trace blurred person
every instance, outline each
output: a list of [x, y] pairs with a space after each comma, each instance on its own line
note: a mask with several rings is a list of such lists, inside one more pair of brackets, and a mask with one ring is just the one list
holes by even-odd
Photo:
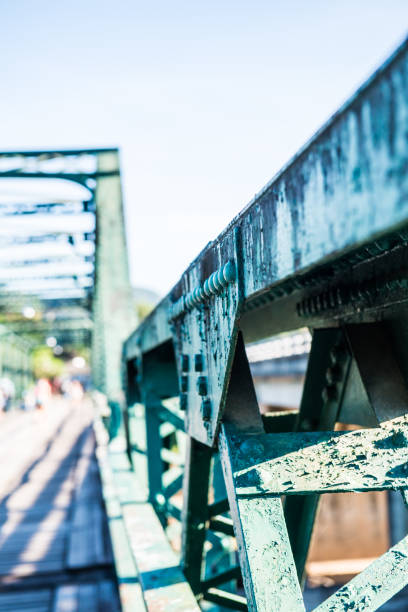
[[3, 397], [3, 406], [2, 411], [8, 411], [11, 407], [11, 402], [15, 395], [15, 387], [13, 382], [9, 377], [4, 377], [0, 379], [0, 387]]
[[35, 409], [36, 405], [36, 399], [35, 386], [31, 386], [24, 392], [23, 399], [23, 409], [26, 411], [31, 411]]
[[47, 407], [51, 397], [52, 391], [50, 383], [47, 379], [42, 378], [37, 381], [35, 388], [35, 405], [37, 409], [42, 409]]

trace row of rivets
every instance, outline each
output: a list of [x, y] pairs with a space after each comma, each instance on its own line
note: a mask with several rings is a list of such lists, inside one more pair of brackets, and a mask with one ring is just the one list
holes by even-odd
[[[188, 398], [187, 394], [189, 386], [189, 378], [188, 374], [190, 367], [190, 359], [188, 354], [182, 354], [180, 358], [180, 367], [181, 371], [180, 382], [180, 390], [181, 394], [180, 399], [180, 409], [184, 411], [187, 407]], [[207, 378], [204, 376], [199, 376], [197, 380], [197, 390], [199, 395], [203, 396], [207, 395]], [[198, 353], [194, 355], [194, 370], [198, 373], [203, 372], [204, 368], [204, 358], [202, 353]]]
[[[208, 424], [211, 420], [212, 409], [211, 400], [207, 397], [208, 391], [208, 385], [207, 376], [201, 374], [201, 375], [197, 377], [197, 392], [202, 397], [201, 406], [201, 412], [204, 423], [208, 428]], [[186, 354], [182, 354], [180, 361], [181, 371], [182, 373], [180, 379], [180, 408], [183, 412], [187, 409], [188, 403], [188, 395], [189, 379], [188, 375], [190, 363], [189, 356]], [[194, 355], [194, 368], [195, 372], [200, 373], [204, 371], [204, 357], [202, 353], [198, 353]]]
[[176, 303], [172, 305], [171, 318], [173, 319], [183, 314], [186, 310], [190, 310], [202, 303], [212, 296], [219, 293], [229, 284], [235, 281], [236, 277], [236, 272], [235, 265], [231, 260], [205, 280], [203, 284], [192, 291], [186, 296], [182, 296]]

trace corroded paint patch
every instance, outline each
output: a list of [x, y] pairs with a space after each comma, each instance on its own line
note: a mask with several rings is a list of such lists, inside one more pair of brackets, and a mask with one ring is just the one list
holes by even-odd
[[321, 612], [345, 612], [351, 610], [361, 612], [367, 612], [376, 610], [407, 584], [408, 580], [408, 536], [374, 562], [367, 568], [334, 594], [315, 610]]
[[232, 439], [234, 459], [233, 463], [234, 475], [238, 495], [258, 495], [262, 493], [285, 495], [301, 493], [359, 491], [387, 489], [398, 489], [408, 487], [408, 415], [387, 422], [378, 428], [348, 432], [324, 432], [277, 434], [264, 434], [256, 436], [236, 436]]
[[289, 610], [293, 612], [304, 612], [304, 606], [284, 518], [281, 500], [277, 497], [260, 496], [249, 498], [239, 498], [236, 493], [232, 468], [233, 456], [228, 428], [224, 426], [220, 439], [220, 449], [228, 496], [236, 535], [241, 566], [249, 610], [259, 612], [265, 612]]
[[292, 612], [303, 611], [304, 606], [291, 551], [285, 522], [281, 500], [277, 498], [258, 497], [254, 498], [238, 499], [237, 503], [240, 520], [242, 527], [242, 535], [245, 546], [248, 565], [252, 578], [252, 585], [256, 606], [249, 609], [268, 612], [272, 611], [288, 610]]

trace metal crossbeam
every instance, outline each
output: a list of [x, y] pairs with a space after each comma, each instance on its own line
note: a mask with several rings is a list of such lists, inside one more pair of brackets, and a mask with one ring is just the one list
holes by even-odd
[[[385, 422], [379, 429], [361, 430], [350, 432], [321, 432], [274, 434], [264, 434], [257, 436], [233, 436], [231, 443], [234, 449], [234, 479], [238, 495], [256, 495], [260, 493], [278, 495], [338, 492], [345, 492], [408, 488], [408, 416]], [[249, 456], [255, 458], [255, 465], [248, 465]]]

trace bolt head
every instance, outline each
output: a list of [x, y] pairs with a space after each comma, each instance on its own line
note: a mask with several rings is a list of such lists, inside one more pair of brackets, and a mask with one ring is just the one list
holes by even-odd
[[201, 409], [202, 417], [204, 422], [209, 422], [211, 419], [212, 409], [211, 402], [209, 398], [204, 398], [202, 401], [201, 405]]
[[330, 354], [330, 358], [331, 362], [333, 365], [340, 364], [344, 363], [347, 357], [347, 350], [345, 346], [343, 345], [337, 344], [331, 349]]
[[323, 389], [322, 394], [322, 398], [324, 403], [328, 403], [328, 402], [336, 400], [338, 395], [337, 389], [335, 385], [328, 385]]
[[180, 391], [184, 393], [188, 391], [188, 375], [182, 375], [180, 381]]
[[204, 368], [204, 362], [203, 355], [200, 353], [199, 353], [194, 356], [194, 367], [196, 372], [202, 372]]
[[181, 369], [182, 372], [188, 372], [189, 368], [189, 355], [187, 354], [182, 354], [180, 359]]
[[222, 275], [226, 284], [233, 282], [236, 278], [236, 273], [235, 264], [231, 261], [229, 261], [224, 267], [222, 271]]
[[182, 393], [180, 396], [180, 410], [184, 411], [187, 409], [188, 401], [188, 397], [186, 393]]
[[207, 380], [206, 376], [199, 376], [197, 380], [197, 390], [199, 394], [199, 395], [203, 396], [207, 395], [208, 389]]
[[335, 383], [340, 381], [342, 376], [342, 371], [338, 364], [328, 368], [326, 372], [326, 379], [329, 385], [333, 385]]

